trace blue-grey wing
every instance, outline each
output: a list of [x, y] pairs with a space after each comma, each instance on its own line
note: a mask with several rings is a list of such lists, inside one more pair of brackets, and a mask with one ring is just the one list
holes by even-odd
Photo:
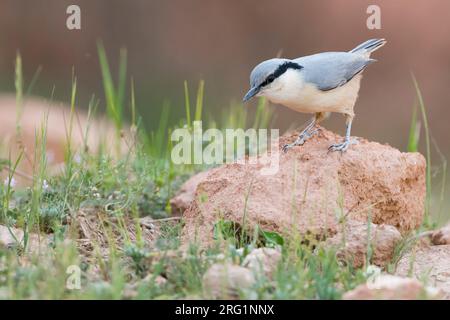
[[346, 52], [326, 52], [294, 59], [293, 61], [304, 67], [301, 71], [306, 82], [315, 84], [321, 91], [327, 91], [342, 86], [352, 79], [354, 76], [363, 71], [366, 66], [375, 61], [358, 54]]

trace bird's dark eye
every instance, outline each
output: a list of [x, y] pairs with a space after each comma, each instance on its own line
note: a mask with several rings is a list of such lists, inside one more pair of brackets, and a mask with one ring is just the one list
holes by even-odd
[[267, 85], [271, 83], [276, 79], [275, 75], [271, 74], [272, 75], [269, 75], [261, 85], [262, 87]]

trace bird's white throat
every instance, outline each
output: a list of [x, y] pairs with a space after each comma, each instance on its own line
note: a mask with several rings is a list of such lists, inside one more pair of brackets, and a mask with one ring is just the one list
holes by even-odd
[[361, 79], [361, 75], [357, 75], [351, 80], [343, 86], [327, 91], [320, 90], [313, 84], [305, 83], [301, 71], [297, 70], [288, 70], [273, 82], [271, 86], [264, 90], [261, 95], [266, 97], [269, 101], [286, 106], [296, 111], [305, 113], [328, 112], [335, 112], [353, 114], [353, 107], [357, 98]]
[[262, 95], [268, 98], [271, 102], [285, 105], [290, 104], [299, 100], [299, 96], [305, 85], [303, 78], [301, 75], [301, 73], [296, 70], [288, 70], [279, 77], [267, 88], [262, 92]]

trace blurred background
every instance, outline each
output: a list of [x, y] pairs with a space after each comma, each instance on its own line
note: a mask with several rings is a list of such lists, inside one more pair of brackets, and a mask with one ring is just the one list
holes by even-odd
[[[32, 93], [49, 99], [54, 85], [56, 100], [69, 102], [73, 67], [78, 79], [77, 107], [86, 108], [92, 93], [100, 98], [100, 107], [105, 107], [97, 49], [97, 41], [102, 40], [115, 76], [117, 72], [120, 48], [125, 47], [128, 52], [128, 74], [134, 77], [138, 111], [149, 130], [156, 126], [165, 100], [171, 105], [170, 122], [175, 124], [184, 114], [183, 83], [186, 79], [193, 93], [200, 79], [205, 80], [205, 113], [214, 113], [229, 107], [230, 103], [239, 103], [248, 88], [249, 73], [256, 64], [280, 53], [284, 57], [291, 58], [323, 51], [347, 51], [369, 38], [384, 37], [389, 43], [373, 55], [378, 61], [366, 70], [356, 110], [353, 134], [393, 145], [405, 151], [412, 111], [416, 97], [411, 72], [417, 77], [427, 108], [432, 134], [445, 154], [450, 155], [448, 119], [450, 115], [450, 0], [400, 0], [392, 1], [336, 0], [332, 1], [268, 0], [227, 1], [211, 0], [82, 0], [0, 0], [0, 93], [14, 93], [14, 64], [16, 53], [20, 50], [24, 66], [24, 80], [29, 83], [40, 65], [42, 71]], [[277, 107], [274, 126], [283, 130], [306, 121], [309, 116], [295, 113], [284, 107]], [[81, 30], [67, 30], [66, 25], [66, 9], [71, 3], [81, 6]], [[367, 30], [367, 8], [372, 3], [381, 7], [381, 30]], [[345, 121], [340, 115], [335, 115], [324, 125], [343, 134]], [[245, 107], [254, 109], [255, 103]], [[12, 105], [9, 112], [15, 112]]]

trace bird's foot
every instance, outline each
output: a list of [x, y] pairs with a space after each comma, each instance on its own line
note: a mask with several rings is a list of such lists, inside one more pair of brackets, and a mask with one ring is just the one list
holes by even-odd
[[355, 139], [345, 139], [343, 143], [333, 144], [329, 146], [328, 151], [329, 152], [339, 151], [342, 153], [346, 151], [351, 144], [356, 144], [359, 142]]
[[290, 143], [292, 144], [286, 144], [282, 147], [282, 151], [286, 153], [289, 149], [297, 145], [294, 143]]
[[306, 141], [307, 140], [316, 134], [319, 130], [320, 129], [315, 129], [309, 132], [308, 131], [302, 132], [299, 136], [293, 143], [284, 145], [282, 148], [283, 152], [285, 152], [285, 153], [291, 148], [295, 146], [299, 146], [303, 145]]

